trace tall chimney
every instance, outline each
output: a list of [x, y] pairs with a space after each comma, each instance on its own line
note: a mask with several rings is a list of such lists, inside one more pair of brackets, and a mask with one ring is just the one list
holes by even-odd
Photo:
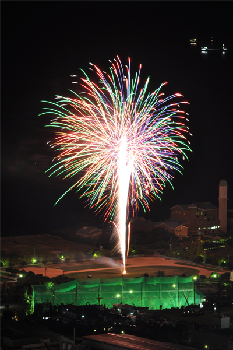
[[219, 214], [220, 226], [220, 230], [223, 232], [227, 232], [227, 181], [223, 180], [221, 180], [219, 186]]

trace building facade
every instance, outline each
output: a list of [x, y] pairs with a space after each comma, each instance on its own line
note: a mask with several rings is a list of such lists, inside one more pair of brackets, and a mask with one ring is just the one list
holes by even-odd
[[189, 235], [200, 235], [208, 233], [218, 233], [220, 228], [220, 221], [218, 217], [218, 208], [210, 202], [200, 202], [198, 203], [194, 203], [187, 205], [177, 205], [171, 208], [171, 220], [178, 221], [183, 221], [182, 225], [188, 228]]
[[181, 225], [175, 228], [175, 234], [178, 238], [189, 237], [188, 231], [188, 227], [183, 225]]

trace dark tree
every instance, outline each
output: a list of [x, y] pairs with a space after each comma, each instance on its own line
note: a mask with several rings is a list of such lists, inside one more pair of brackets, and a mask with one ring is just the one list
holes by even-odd
[[195, 263], [199, 263], [203, 262], [203, 257], [201, 256], [197, 256], [194, 260]]
[[34, 276], [35, 278], [35, 273], [32, 271], [28, 271], [27, 273], [27, 277], [33, 278]]
[[212, 257], [211, 256], [207, 256], [206, 260], [206, 264], [211, 264], [212, 260]]
[[3, 310], [2, 314], [2, 318], [6, 320], [12, 320], [13, 316], [14, 318], [15, 312], [9, 309], [4, 309], [6, 310]]
[[157, 277], [165, 277], [165, 275], [164, 271], [160, 271], [160, 269], [157, 274]]

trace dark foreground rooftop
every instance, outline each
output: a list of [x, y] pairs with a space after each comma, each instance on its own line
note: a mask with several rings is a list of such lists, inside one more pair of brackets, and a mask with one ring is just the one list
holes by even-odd
[[107, 334], [103, 334], [84, 336], [83, 338], [87, 343], [91, 349], [105, 349], [112, 350], [116, 348], [119, 350], [121, 349], [140, 350], [148, 350], [152, 349], [161, 350], [189, 350], [194, 349], [189, 347], [177, 344], [168, 343], [155, 341], [127, 334], [117, 334], [109, 333]]

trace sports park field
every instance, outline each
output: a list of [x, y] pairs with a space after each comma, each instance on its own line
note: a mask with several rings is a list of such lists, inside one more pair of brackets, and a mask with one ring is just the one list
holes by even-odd
[[[127, 259], [126, 266], [126, 273], [125, 277], [131, 278], [139, 277], [146, 273], [150, 276], [156, 277], [159, 270], [164, 272], [166, 276], [172, 276], [185, 274], [186, 276], [197, 275], [197, 274], [209, 277], [212, 271], [220, 274], [227, 272], [225, 269], [217, 268], [212, 266], [195, 264], [190, 262], [186, 262], [163, 257], [150, 256], [148, 257], [136, 257]], [[23, 269], [27, 271], [32, 271], [36, 274], [42, 274], [52, 278], [63, 274], [71, 278], [76, 278], [83, 279], [90, 275], [93, 278], [116, 278], [122, 276], [122, 265], [121, 261], [102, 257], [104, 258], [98, 258], [94, 260], [79, 262], [75, 262], [56, 264], [49, 264], [42, 267], [40, 266], [30, 266]]]

